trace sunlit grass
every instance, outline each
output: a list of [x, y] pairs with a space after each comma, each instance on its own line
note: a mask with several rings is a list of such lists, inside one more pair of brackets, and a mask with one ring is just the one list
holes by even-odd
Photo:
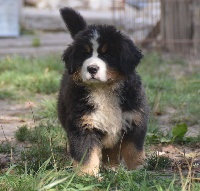
[[[35, 93], [49, 94], [54, 93], [58, 91], [59, 84], [64, 65], [61, 61], [58, 55], [51, 55], [51, 56], [35, 58], [10, 57], [1, 60], [0, 69], [0, 88], [5, 89], [6, 87], [7, 92], [14, 92], [16, 95], [20, 91]], [[2, 98], [3, 97], [3, 93], [0, 94]]]
[[[199, 123], [199, 108], [200, 98], [200, 73], [198, 68], [194, 68], [193, 72], [182, 74], [179, 73], [184, 70], [188, 67], [186, 63], [182, 61], [178, 60], [163, 60], [161, 56], [157, 52], [146, 56], [142, 63], [139, 67], [139, 73], [141, 74], [145, 87], [149, 103], [152, 109], [154, 107], [155, 101], [158, 101], [159, 107], [161, 114], [165, 114], [168, 108], [171, 108], [177, 111], [171, 116], [173, 123], [178, 123], [183, 122], [187, 123], [191, 125]], [[160, 96], [160, 100], [155, 100], [158, 93]], [[176, 67], [172, 67], [175, 65]]]

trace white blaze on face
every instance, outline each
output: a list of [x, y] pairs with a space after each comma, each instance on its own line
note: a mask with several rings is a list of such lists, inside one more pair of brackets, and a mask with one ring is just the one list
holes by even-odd
[[97, 48], [98, 50], [99, 44], [97, 41], [97, 40], [99, 36], [97, 32], [98, 31], [94, 31], [94, 34], [92, 39], [91, 40], [93, 51], [92, 57], [97, 57], [98, 55]]
[[[98, 54], [97, 50], [99, 46], [99, 42], [98, 44], [97, 40], [99, 36], [96, 30], [94, 32], [93, 38], [91, 40], [93, 52], [91, 57], [85, 60], [81, 69], [81, 76], [83, 81], [87, 81], [92, 80], [90, 81], [95, 82], [95, 80], [101, 81], [103, 82], [107, 81], [107, 69], [106, 64], [102, 59], [98, 58]], [[88, 67], [91, 66], [95, 66], [99, 68], [97, 72], [97, 73], [92, 76], [91, 73], [88, 72]]]

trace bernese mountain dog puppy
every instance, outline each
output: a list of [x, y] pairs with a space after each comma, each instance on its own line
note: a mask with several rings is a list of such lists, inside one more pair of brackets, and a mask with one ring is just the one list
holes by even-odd
[[60, 13], [73, 39], [73, 41], [64, 52], [62, 57], [66, 67], [61, 83], [58, 99], [58, 115], [61, 123], [67, 134], [68, 141], [67, 142], [68, 151], [73, 159], [73, 166], [75, 167], [79, 165], [81, 174], [97, 175], [99, 171], [100, 165], [106, 165], [114, 167], [122, 162], [129, 170], [136, 169], [142, 165], [145, 156], [143, 147], [147, 130], [148, 110], [144, 89], [142, 85], [140, 77], [135, 70], [142, 57], [142, 53], [134, 44], [131, 39], [118, 30], [114, 26], [100, 25], [88, 25], [82, 16], [77, 12], [70, 8], [61, 8]]

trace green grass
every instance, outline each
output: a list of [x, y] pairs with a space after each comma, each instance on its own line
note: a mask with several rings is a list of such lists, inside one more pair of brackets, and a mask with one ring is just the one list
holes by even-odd
[[54, 98], [56, 97], [49, 99], [44, 99], [41, 104], [38, 110], [37, 115], [36, 117], [49, 120], [50, 119], [56, 121], [57, 119], [57, 100]]
[[[138, 70], [139, 73], [142, 77], [151, 111], [149, 125], [149, 132], [147, 135], [147, 143], [152, 144], [163, 142], [171, 143], [173, 142], [171, 132], [166, 135], [159, 131], [159, 126], [157, 122], [157, 115], [164, 115], [169, 114], [167, 110], [174, 110], [174, 113], [170, 113], [169, 118], [169, 123], [168, 125], [172, 128], [178, 124], [186, 123], [188, 126], [200, 124], [199, 117], [199, 106], [200, 98], [199, 94], [200, 90], [200, 73], [198, 69], [194, 67], [193, 72], [187, 72], [181, 75], [181, 71], [188, 69], [187, 63], [181, 60], [175, 59], [170, 59], [166, 60], [162, 59], [162, 56], [157, 53], [149, 53], [144, 58], [141, 65], [139, 65]], [[186, 139], [184, 136], [183, 142], [199, 142], [199, 137]]]
[[41, 43], [39, 37], [36, 37], [32, 39], [32, 45], [33, 47], [37, 47], [41, 46]]
[[[6, 142], [0, 145], [0, 153], [9, 155], [12, 149], [15, 158], [15, 162], [12, 161], [6, 164], [6, 168], [0, 167], [0, 190], [5, 191], [11, 190], [16, 191], [25, 191], [48, 190], [52, 191], [63, 190], [92, 190], [96, 191], [113, 190], [135, 191], [139, 190], [146, 191], [182, 191], [181, 179], [179, 175], [164, 170], [170, 168], [171, 162], [168, 158], [152, 155], [146, 160], [147, 164], [143, 170], [137, 171], [128, 171], [121, 166], [116, 171], [108, 170], [101, 170], [101, 181], [94, 177], [90, 176], [77, 176], [76, 172], [71, 169], [71, 161], [66, 154], [66, 136], [57, 119], [56, 98], [59, 86], [59, 83], [64, 66], [57, 54], [45, 57], [35, 58], [9, 57], [0, 60], [0, 100], [12, 100], [14, 101], [20, 99], [33, 100], [40, 105], [30, 113], [30, 119], [34, 117], [36, 121], [33, 128], [26, 125], [20, 127], [16, 132], [15, 136], [19, 143], [24, 145], [23, 148], [13, 148], [10, 143]], [[142, 77], [151, 111], [150, 115], [149, 126], [146, 141], [146, 146], [153, 144], [162, 144], [173, 143], [186, 145], [200, 142], [200, 134], [195, 138], [186, 138], [180, 131], [170, 132], [166, 135], [159, 130], [158, 116], [168, 114], [168, 109], [173, 109], [175, 112], [169, 115], [169, 126], [173, 128], [182, 126], [187, 127], [191, 125], [199, 125], [199, 115], [200, 91], [200, 74], [195, 68], [192, 72], [181, 75], [180, 72], [188, 68], [187, 63], [180, 60], [162, 59], [162, 56], [156, 53], [149, 53], [144, 59], [138, 69], [138, 71]], [[200, 183], [193, 183], [192, 191], [196, 191], [200, 190]]]
[[[51, 158], [51, 159], [48, 165], [49, 168], [55, 167], [60, 168], [61, 165], [64, 166], [64, 163], [68, 164], [71, 162], [66, 160], [66, 155], [65, 157], [66, 151], [65, 152], [66, 139], [65, 134], [59, 125], [57, 125], [49, 123], [47, 124], [40, 124], [36, 126], [32, 129], [28, 129], [27, 127], [21, 127], [16, 133], [16, 137], [18, 140], [23, 142], [26, 141], [26, 143], [31, 143], [31, 146], [28, 146], [24, 148], [25, 149], [21, 151], [21, 156], [20, 160], [19, 160], [22, 166], [25, 166], [25, 163], [28, 170], [28, 171], [33, 170], [35, 173], [40, 167], [47, 159]], [[22, 138], [26, 133], [26, 137], [23, 141]]]
[[60, 169], [59, 171], [55, 169], [48, 169], [49, 161], [50, 160], [46, 160], [41, 166], [37, 172], [30, 172], [30, 173], [22, 171], [19, 166], [12, 165], [8, 170], [4, 176], [0, 176], [0, 183], [2, 190], [11, 190], [9, 189], [20, 191], [35, 190], [99, 190], [122, 190], [127, 191], [138, 190], [148, 191], [163, 190], [181, 190], [180, 185], [173, 183], [178, 180], [176, 177], [169, 175], [162, 174], [149, 172], [145, 171], [135, 171], [129, 172], [121, 168], [115, 172], [113, 171], [105, 171], [101, 173], [103, 178], [100, 182], [96, 177], [87, 176], [81, 177], [82, 176], [77, 176], [76, 172], [71, 171], [71, 169]]
[[0, 60], [0, 89], [6, 89], [6, 91], [0, 93], [1, 100], [6, 98], [6, 94], [10, 98], [13, 94], [17, 94], [23, 91], [23, 93], [29, 94], [36, 93], [49, 94], [54, 93], [58, 91], [59, 83], [64, 66], [60, 59], [58, 55], [50, 55], [46, 57], [33, 58], [10, 57]]
[[145, 85], [145, 89], [147, 93], [149, 103], [152, 109], [154, 109], [155, 103], [159, 105], [158, 110], [158, 114], [165, 114], [168, 108], [173, 108], [176, 112], [171, 115], [171, 121], [173, 124], [180, 123], [186, 123], [190, 125], [199, 124], [199, 108], [200, 98], [200, 73], [198, 68], [194, 66], [193, 72], [187, 72], [183, 75], [179, 72], [186, 70], [187, 64], [178, 60], [163, 60], [159, 54], [155, 53], [148, 55], [146, 55], [142, 63], [139, 67], [139, 73], [141, 74], [143, 81]]
[[15, 99], [16, 98], [15, 95], [12, 90], [8, 91], [8, 90], [1, 89], [0, 92], [0, 100], [11, 99]]
[[12, 148], [12, 146], [10, 142], [4, 142], [0, 144], [0, 153], [5, 153], [3, 154], [9, 153], [10, 153], [10, 152]]
[[[148, 159], [147, 164], [144, 170], [134, 171], [128, 171], [122, 167], [119, 167], [116, 171], [108, 170], [102, 170], [101, 173], [102, 180], [100, 181], [96, 178], [92, 176], [77, 176], [76, 171], [72, 171], [71, 166], [71, 161], [65, 155], [65, 151], [64, 151], [66, 139], [64, 132], [61, 130], [59, 125], [54, 123], [55, 124], [40, 124], [31, 129], [25, 126], [19, 128], [16, 134], [17, 139], [27, 144], [21, 152], [20, 157], [17, 163], [10, 166], [5, 173], [0, 174], [0, 185], [2, 190], [10, 190], [10, 189], [19, 191], [34, 190], [32, 191], [41, 190], [125, 190], [135, 190], [152, 191], [159, 190], [181, 191], [180, 177], [177, 175], [161, 172], [158, 171], [161, 170], [168, 169], [171, 163], [169, 159], [161, 156], [153, 155]], [[200, 185], [196, 183], [197, 184], [193, 184], [194, 191], [198, 191]], [[24, 135], [27, 139], [21, 139]]]

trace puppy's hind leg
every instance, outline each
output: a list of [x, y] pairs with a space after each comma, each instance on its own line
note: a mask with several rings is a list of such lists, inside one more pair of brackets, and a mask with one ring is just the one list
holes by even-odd
[[134, 170], [139, 168], [142, 167], [143, 163], [144, 163], [145, 155], [144, 150], [142, 149], [137, 149], [133, 142], [126, 142], [126, 141], [122, 143], [121, 153], [122, 157], [124, 160], [126, 167], [130, 170]]
[[134, 170], [142, 167], [142, 166], [144, 162], [145, 157], [145, 153], [143, 147], [144, 139], [144, 135], [139, 135], [133, 136], [133, 133], [128, 133], [130, 134], [125, 134], [125, 135], [121, 144], [121, 155], [127, 168], [130, 170]]

